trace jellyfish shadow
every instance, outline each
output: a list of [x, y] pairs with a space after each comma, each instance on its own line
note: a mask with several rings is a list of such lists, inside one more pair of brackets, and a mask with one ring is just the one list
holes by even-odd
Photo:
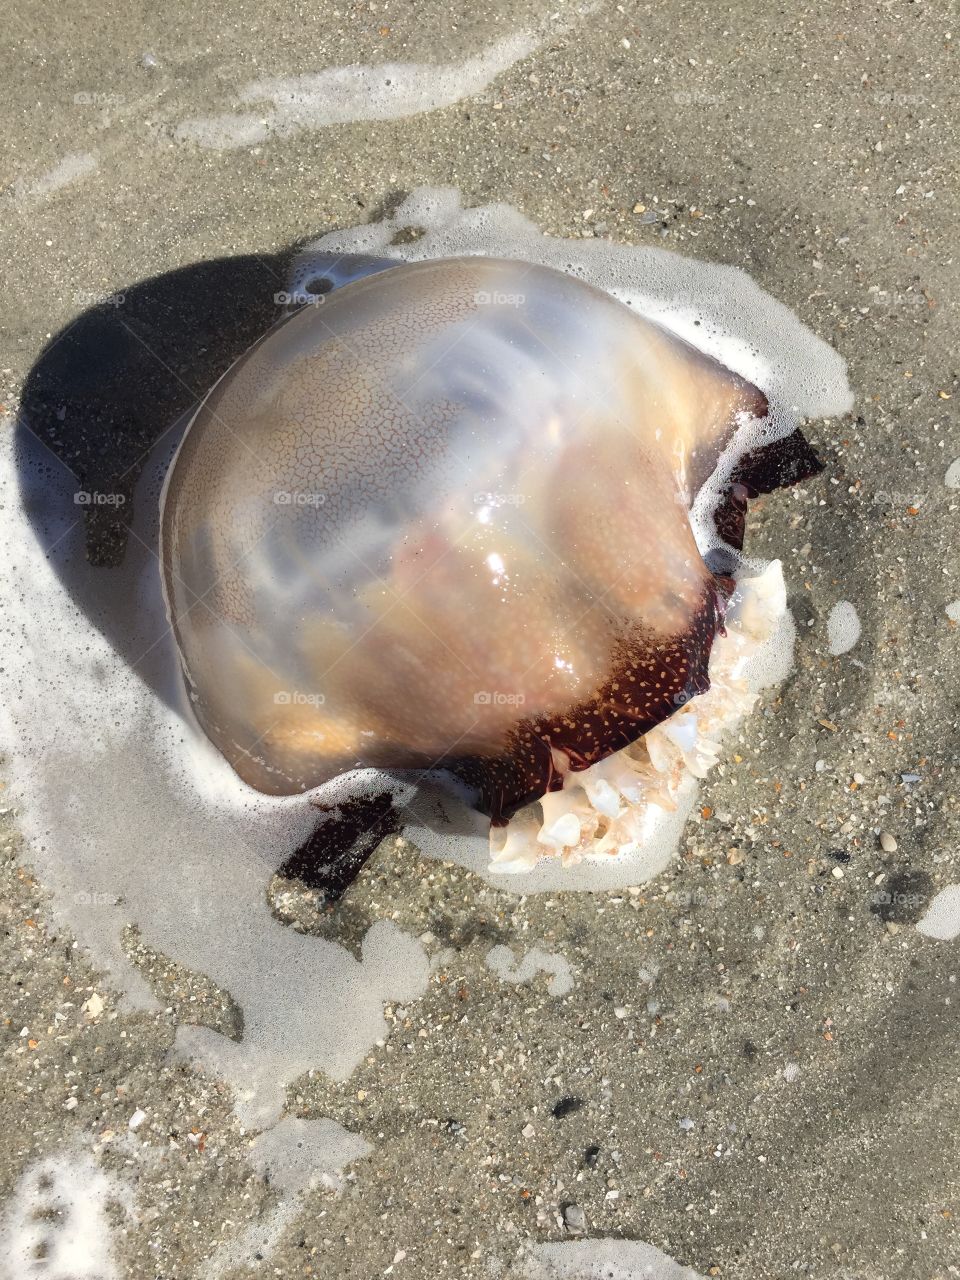
[[[155, 487], [143, 479], [151, 467], [169, 460], [194, 405], [238, 356], [284, 314], [275, 300], [294, 249], [275, 254], [246, 255], [193, 264], [136, 283], [92, 306], [50, 339], [27, 376], [15, 436], [21, 498], [34, 532], [55, 572], [76, 606], [132, 666], [140, 661], [138, 628], [130, 628], [129, 573], [122, 570], [132, 543], [156, 557], [152, 513], [141, 508], [153, 501]], [[51, 510], [71, 483], [74, 490], [66, 511]], [[169, 701], [170, 690], [165, 682], [153, 692]], [[151, 666], [136, 668], [146, 678]]]
[[[129, 649], [128, 605], [123, 578], [108, 572], [122, 568], [135, 540], [157, 556], [155, 517], [162, 478], [192, 412], [207, 391], [245, 350], [304, 302], [286, 290], [297, 263], [307, 299], [396, 264], [397, 260], [311, 251], [296, 243], [275, 254], [243, 255], [196, 263], [138, 282], [100, 300], [50, 339], [27, 376], [15, 436], [20, 493], [33, 530], [72, 599], [122, 656], [137, 661]], [[73, 484], [68, 532], [82, 531], [68, 543], [62, 520], [52, 520], [53, 472]], [[110, 608], [111, 582], [117, 598]]]
[[[159, 557], [159, 500], [164, 477], [196, 405], [241, 354], [300, 304], [286, 289], [295, 269], [307, 293], [321, 294], [395, 264], [393, 259], [309, 252], [295, 244], [275, 254], [243, 255], [196, 263], [133, 284], [90, 307], [49, 341], [27, 376], [13, 441], [20, 498], [32, 533], [77, 610], [159, 700], [192, 723], [163, 599]], [[402, 828], [400, 798], [411, 799], [410, 774], [379, 774], [379, 791], [367, 785], [357, 802], [325, 804], [323, 788], [303, 798], [317, 813], [317, 826], [302, 846], [290, 852], [280, 870], [338, 899], [386, 835]], [[429, 826], [445, 830], [472, 829], [476, 815], [453, 817], [439, 800], [429, 805]], [[432, 789], [427, 779], [418, 807], [421, 813]]]

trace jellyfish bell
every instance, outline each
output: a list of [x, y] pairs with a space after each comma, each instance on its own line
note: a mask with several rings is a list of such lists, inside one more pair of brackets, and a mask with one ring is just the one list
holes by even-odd
[[641, 838], [646, 805], [669, 804], [684, 770], [700, 775], [714, 759], [719, 731], [751, 701], [737, 670], [744, 647], [768, 633], [783, 583], [775, 571], [739, 588], [694, 529], [705, 509], [713, 550], [740, 549], [747, 498], [815, 473], [820, 466], [798, 429], [769, 428], [768, 402], [758, 388], [607, 294], [563, 272], [514, 260], [468, 257], [390, 266], [365, 258], [362, 276], [288, 315], [235, 363], [199, 406], [168, 476], [163, 498], [161, 552], [165, 594], [193, 712], [205, 732], [246, 784], [275, 796], [308, 792], [357, 768], [449, 775], [492, 820], [491, 854], [500, 868], [523, 868], [552, 853], [566, 860], [621, 853]]

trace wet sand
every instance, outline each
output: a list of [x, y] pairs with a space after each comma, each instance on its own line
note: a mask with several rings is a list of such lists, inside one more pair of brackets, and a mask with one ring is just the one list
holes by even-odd
[[[480, 3], [459, 21], [429, 2], [401, 14], [369, 5], [296, 11], [282, 4], [205, 6], [187, 19], [86, 5], [23, 7], [14, 20], [22, 51], [6, 56], [2, 251], [10, 301], [2, 331], [5, 404], [13, 411], [47, 340], [106, 295], [135, 299], [139, 281], [235, 255], [252, 255], [244, 269], [190, 276], [210, 301], [123, 357], [134, 364], [102, 414], [47, 441], [81, 479], [109, 482], [134, 466], [169, 417], [207, 387], [209, 369], [257, 331], [292, 244], [378, 214], [421, 183], [456, 185], [466, 204], [506, 200], [554, 235], [613, 237], [741, 267], [845, 356], [858, 403], [848, 418], [808, 424], [827, 469], [797, 497], [775, 494], [754, 506], [746, 540], [751, 554], [782, 558], [799, 635], [793, 676], [756, 711], [703, 791], [675, 868], [639, 892], [513, 897], [388, 841], [332, 918], [300, 887], [274, 882], [274, 911], [303, 929], [353, 944], [383, 918], [418, 938], [435, 966], [424, 997], [389, 1007], [390, 1034], [344, 1082], [304, 1076], [287, 1097], [291, 1115], [335, 1119], [370, 1145], [336, 1190], [319, 1185], [298, 1203], [272, 1256], [235, 1275], [509, 1277], [526, 1242], [571, 1240], [582, 1219], [584, 1236], [645, 1240], [704, 1276], [943, 1280], [959, 1267], [957, 940], [933, 940], [914, 927], [937, 892], [960, 880], [957, 705], [960, 496], [944, 479], [959, 451], [956, 35], [947, 5], [793, 7], [601, 6], [588, 15]], [[211, 1252], [275, 1204], [221, 1081], [168, 1058], [177, 1022], [193, 1020], [236, 1034], [240, 1015], [226, 992], [128, 937], [130, 952], [161, 1001], [156, 1013], [129, 1011], [56, 922], [11, 811], [4, 814], [0, 1192], [8, 1193], [31, 1161], [77, 1141], [136, 1192], [135, 1211], [115, 1214], [113, 1240], [121, 1277], [207, 1277]], [[183, 123], [243, 111], [244, 84], [355, 63], [460, 64], [525, 30], [532, 48], [465, 99], [412, 117], [323, 125], [270, 115], [259, 139], [224, 148], [198, 146]], [[575, 979], [568, 994], [551, 993], [551, 973], [506, 983], [485, 962], [495, 944], [564, 956]], [[828, 618], [841, 601], [854, 605], [862, 630], [853, 648], [833, 656]], [[90, 552], [107, 562], [119, 552], [112, 524], [91, 520]]]

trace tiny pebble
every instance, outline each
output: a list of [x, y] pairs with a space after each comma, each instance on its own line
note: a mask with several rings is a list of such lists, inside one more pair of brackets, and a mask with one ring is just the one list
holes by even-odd
[[844, 878], [844, 873], [841, 867], [837, 866], [832, 869], [832, 874], [834, 878], [839, 879]]
[[69, 1111], [75, 1109], [78, 1104], [78, 1098], [71, 1096], [64, 1102], [64, 1108]]
[[139, 1107], [131, 1116], [128, 1122], [128, 1128], [133, 1131], [137, 1131], [147, 1117], [147, 1113]]
[[887, 921], [885, 924], [886, 931], [891, 935], [895, 935], [899, 933], [899, 925], [893, 921]]
[[522, 1136], [527, 1139], [532, 1138], [535, 1134], [535, 1129], [532, 1123], [527, 1123], [521, 1131]]
[[886, 831], [882, 831], [879, 836], [879, 843], [884, 852], [890, 853], [895, 852], [898, 847], [897, 842], [893, 835]]
[[626, 1007], [620, 1006], [614, 1008], [615, 1017], [621, 1020], [627, 1018], [628, 1011]]
[[570, 1204], [564, 1207], [563, 1213], [564, 1221], [567, 1230], [574, 1234], [582, 1234], [586, 1229], [586, 1216], [584, 1210], [578, 1205], [574, 1204]]

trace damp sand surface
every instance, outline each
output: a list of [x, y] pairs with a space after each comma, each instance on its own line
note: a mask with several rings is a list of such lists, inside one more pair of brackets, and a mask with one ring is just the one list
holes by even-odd
[[[269, 323], [293, 243], [381, 217], [421, 184], [457, 187], [466, 205], [506, 201], [552, 235], [647, 245], [742, 269], [847, 360], [855, 410], [807, 425], [827, 469], [799, 495], [775, 494], [752, 507], [748, 551], [782, 561], [798, 635], [792, 677], [756, 709], [701, 792], [675, 864], [648, 886], [595, 894], [516, 895], [390, 838], [332, 914], [304, 887], [275, 877], [267, 889], [275, 922], [371, 965], [388, 924], [405, 942], [405, 971], [386, 976], [371, 1032], [337, 1075], [307, 1068], [287, 1088], [284, 1119], [265, 1131], [236, 1109], [229, 1062], [199, 1073], [177, 1048], [185, 1022], [260, 1043], [225, 975], [200, 974], [150, 944], [150, 920], [124, 933], [121, 948], [143, 983], [137, 1008], [88, 956], [54, 907], [16, 802], [2, 803], [0, 1183], [8, 1274], [24, 1275], [39, 1211], [76, 1230], [55, 1240], [46, 1272], [143, 1278], [272, 1275], [518, 1277], [558, 1263], [536, 1246], [618, 1239], [649, 1246], [617, 1266], [688, 1266], [698, 1276], [937, 1280], [959, 1266], [957, 935], [941, 918], [960, 873], [957, 698], [960, 501], [958, 494], [955, 35], [948, 6], [806, 8], [598, 5], [592, 12], [478, 4], [457, 21], [429, 2], [403, 13], [323, 6], [302, 14], [273, 3], [135, 18], [88, 3], [19, 18], [24, 51], [3, 76], [5, 209], [0, 244], [9, 298], [1, 338], [5, 404], [14, 410], [45, 343], [106, 296], [115, 319], [140, 281], [245, 254], [242, 270], [210, 268], [160, 300], [154, 328], [130, 324], [110, 405], [120, 409], [106, 449], [102, 418], [45, 436], [53, 455], [97, 492], [136, 468], [157, 437], [149, 402], [182, 413], [207, 384], [197, 372]], [[217, 891], [195, 849], [170, 842], [171, 899], [203, 929], [217, 930]], [[107, 509], [87, 516], [90, 556], [111, 564], [119, 535]], [[855, 610], [860, 632], [851, 647], [831, 653], [830, 614], [844, 602]], [[354, 75], [289, 83], [336, 68], [402, 66], [395, 87]], [[110, 909], [100, 883], [80, 889], [75, 911]], [[151, 817], [131, 803], [128, 841], [143, 839]]]

